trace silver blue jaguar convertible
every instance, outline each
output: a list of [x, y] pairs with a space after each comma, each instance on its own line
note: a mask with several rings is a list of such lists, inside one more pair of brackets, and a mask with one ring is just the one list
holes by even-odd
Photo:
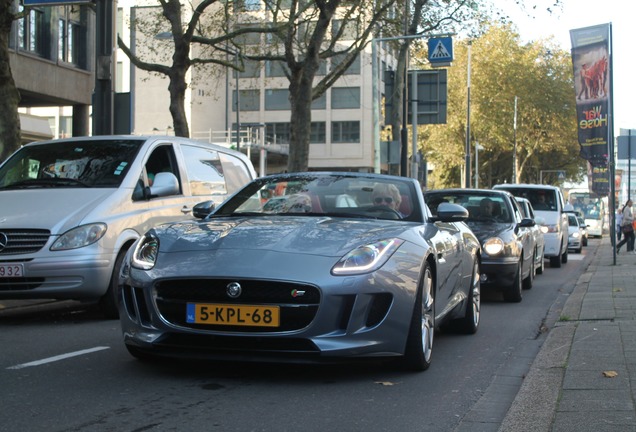
[[203, 202], [194, 213], [202, 219], [163, 224], [145, 233], [129, 252], [120, 279], [120, 316], [125, 346], [132, 355], [143, 360], [164, 357], [266, 361], [323, 362], [370, 358], [396, 359], [407, 370], [425, 370], [430, 366], [435, 331], [443, 326], [464, 333], [476, 333], [480, 320], [480, 244], [464, 221], [469, 213], [457, 204], [441, 203], [434, 218], [425, 203], [419, 184], [413, 179], [375, 174], [311, 172], [268, 176], [252, 181], [215, 209]]

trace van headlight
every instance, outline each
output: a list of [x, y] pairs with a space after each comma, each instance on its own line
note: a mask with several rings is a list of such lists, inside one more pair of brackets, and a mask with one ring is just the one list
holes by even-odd
[[559, 225], [542, 225], [541, 228], [541, 230], [544, 234], [549, 233], [555, 233], [559, 232]]
[[154, 235], [150, 233], [146, 233], [143, 237], [139, 239], [135, 246], [132, 257], [131, 263], [133, 267], [145, 270], [149, 270], [153, 268], [157, 259], [159, 248], [159, 239]]
[[50, 248], [51, 251], [58, 251], [76, 249], [90, 245], [101, 239], [107, 231], [107, 226], [103, 223], [97, 223], [80, 226], [72, 229], [61, 235]]

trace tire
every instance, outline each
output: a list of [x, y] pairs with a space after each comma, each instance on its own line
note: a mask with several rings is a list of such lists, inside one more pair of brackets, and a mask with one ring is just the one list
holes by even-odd
[[507, 302], [513, 302], [517, 303], [522, 301], [522, 265], [519, 261], [515, 278], [513, 282], [503, 293], [504, 300]]
[[544, 272], [545, 264], [545, 260], [544, 251], [542, 250], [541, 258], [539, 267], [536, 269], [537, 274], [543, 274]]
[[435, 327], [435, 318], [434, 283], [430, 265], [426, 262], [422, 283], [417, 295], [411, 320], [409, 332], [407, 339], [403, 361], [403, 365], [406, 370], [415, 371], [423, 371], [429, 368], [431, 361]]
[[478, 329], [480, 321], [481, 296], [480, 281], [480, 271], [479, 262], [476, 260], [473, 267], [473, 272], [466, 302], [466, 311], [464, 317], [454, 321], [454, 328], [458, 331], [465, 334], [475, 334]]
[[107, 291], [100, 299], [99, 306], [105, 318], [110, 319], [119, 319], [119, 277], [125, 256], [127, 252], [127, 249], [122, 249], [117, 256]]
[[559, 256], [550, 257], [550, 267], [559, 268], [561, 267], [561, 263], [562, 257], [561, 255], [557, 255]]
[[536, 274], [536, 269], [534, 263], [534, 257], [535, 255], [533, 254], [530, 271], [529, 270], [529, 274], [523, 281], [523, 285], [522, 287], [524, 290], [528, 290], [532, 289], [533, 285], [534, 278]]

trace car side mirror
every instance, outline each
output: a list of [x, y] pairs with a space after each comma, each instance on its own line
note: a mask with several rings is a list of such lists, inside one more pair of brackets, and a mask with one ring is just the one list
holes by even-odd
[[215, 208], [215, 202], [210, 200], [206, 201], [194, 205], [193, 210], [193, 216], [200, 219], [204, 219], [212, 213], [214, 212]]
[[155, 175], [155, 178], [152, 186], [150, 186], [150, 191], [151, 195], [159, 197], [163, 196], [174, 195], [179, 193], [179, 185], [177, 177], [173, 173], [169, 172], [160, 172]]
[[523, 218], [520, 223], [519, 226], [521, 227], [525, 227], [527, 228], [535, 226], [536, 224], [535, 220], [530, 218]]
[[437, 209], [437, 216], [434, 220], [445, 222], [459, 222], [464, 221], [468, 218], [469, 214], [468, 210], [462, 206], [457, 204], [447, 203], [440, 203]]

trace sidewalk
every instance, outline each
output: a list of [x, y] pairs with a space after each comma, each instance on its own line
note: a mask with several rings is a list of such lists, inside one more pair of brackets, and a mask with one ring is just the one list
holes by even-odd
[[560, 432], [609, 432], [636, 431], [636, 255], [628, 254], [623, 247], [614, 264], [613, 252], [609, 237], [605, 235], [586, 272], [581, 276], [563, 308], [559, 320], [551, 330], [498, 431], [503, 432], [523, 431]]

